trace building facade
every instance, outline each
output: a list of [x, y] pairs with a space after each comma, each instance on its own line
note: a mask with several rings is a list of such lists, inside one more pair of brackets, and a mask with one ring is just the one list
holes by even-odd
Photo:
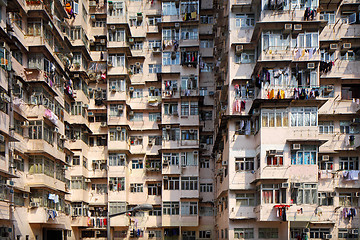
[[[211, 157], [213, 142], [213, 111], [215, 94], [213, 68], [213, 31], [214, 13], [212, 1], [88, 1], [78, 0], [66, 2], [59, 0], [32, 1], [11, 0], [0, 3], [1, 7], [0, 130], [0, 154], [1, 198], [0, 231], [1, 239], [42, 240], [49, 239], [215, 239], [214, 196], [214, 165]], [[153, 205], [153, 211], [108, 218], [108, 214], [120, 213], [145, 203]]]
[[216, 166], [216, 239], [359, 239], [359, 218], [353, 214], [359, 209], [359, 88], [359, 6], [357, 1], [253, 1], [231, 0], [214, 3], [217, 10], [217, 21], [215, 27], [215, 77], [217, 93], [216, 102], [214, 157]]

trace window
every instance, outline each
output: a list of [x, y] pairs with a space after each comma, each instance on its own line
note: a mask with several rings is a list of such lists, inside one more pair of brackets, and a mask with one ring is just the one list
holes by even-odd
[[254, 25], [255, 19], [254, 14], [236, 14], [235, 23], [236, 27], [253, 27]]
[[155, 47], [159, 49], [161, 49], [161, 40], [150, 40], [148, 41], [149, 49], [153, 49]]
[[197, 215], [198, 213], [198, 203], [196, 202], [181, 202], [181, 215], [185, 216], [188, 215]]
[[143, 192], [143, 184], [141, 183], [131, 183], [130, 186], [130, 192], [136, 193], [137, 192]]
[[130, 115], [129, 120], [130, 121], [143, 121], [143, 113], [136, 112], [132, 115]]
[[168, 179], [164, 179], [164, 190], [179, 190], [179, 184], [180, 182], [179, 177], [168, 177]]
[[163, 52], [162, 55], [162, 63], [164, 66], [169, 65], [179, 65], [180, 63], [180, 53], [178, 52]]
[[73, 166], [78, 165], [80, 165], [80, 156], [73, 156], [73, 165], [72, 163]]
[[209, 230], [203, 231], [205, 230], [200, 230], [199, 233], [199, 238], [206, 238], [204, 239], [208, 238], [211, 238], [211, 231]]
[[197, 190], [198, 188], [198, 177], [181, 177], [181, 190]]
[[200, 168], [210, 168], [210, 160], [208, 159], [201, 159], [200, 162]]
[[163, 215], [179, 215], [180, 206], [179, 202], [163, 202]]
[[213, 192], [213, 184], [211, 183], [200, 183], [200, 192]]
[[282, 203], [286, 203], [286, 192], [285, 190], [281, 188], [279, 184], [263, 184], [259, 186], [258, 189], [261, 189], [261, 193], [262, 203], [265, 204]]
[[321, 55], [321, 61], [322, 61], [326, 62], [335, 61], [335, 53], [333, 52], [331, 53], [327, 51], [323, 50], [320, 51]]
[[181, 102], [181, 115], [184, 116], [188, 116], [189, 114], [189, 102]]
[[150, 75], [152, 73], [161, 73], [161, 64], [149, 64], [149, 71]]
[[236, 205], [239, 206], [255, 206], [255, 194], [253, 193], [237, 193], [236, 196]]
[[182, 28], [181, 31], [181, 39], [184, 40], [193, 40], [198, 39], [198, 28], [196, 27], [188, 27], [186, 28]]
[[118, 127], [116, 128], [111, 128], [109, 129], [110, 141], [123, 141], [127, 140], [127, 133], [125, 128], [118, 129]]
[[357, 157], [340, 157], [340, 161], [339, 168], [341, 170], [359, 170], [359, 158]]
[[252, 228], [234, 228], [234, 238], [237, 239], [253, 239], [254, 237], [254, 229]]
[[331, 192], [319, 192], [318, 195], [318, 204], [321, 206], [329, 206], [333, 205], [333, 195], [332, 197]]
[[214, 209], [215, 208], [211, 207], [200, 206], [200, 211], [199, 215], [202, 216], [214, 216]]
[[115, 153], [109, 153], [109, 166], [125, 166], [126, 159], [126, 155], [125, 154]]
[[281, 153], [277, 153], [274, 155], [268, 155], [266, 158], [267, 167], [268, 166], [283, 166], [283, 154]]
[[288, 120], [288, 111], [285, 109], [265, 109], [261, 111], [262, 123], [262, 127], [286, 127], [289, 125]]
[[[185, 15], [193, 12], [198, 13], [199, 1], [182, 1], [181, 4], [181, 14], [183, 14]], [[187, 18], [190, 18], [191, 20], [195, 18], [191, 17], [191, 16]]]
[[200, 71], [203, 72], [212, 72], [214, 68], [214, 64], [212, 63], [207, 62], [203, 62], [203, 65], [200, 65]]
[[276, 238], [277, 240], [278, 236], [278, 228], [259, 228], [259, 236], [257, 237], [267, 239]]
[[155, 112], [157, 113], [149, 113], [149, 121], [155, 122], [159, 120], [157, 119], [161, 119], [161, 113], [159, 112]]
[[29, 174], [44, 174], [51, 177], [54, 177], [55, 167], [54, 161], [42, 156], [32, 156], [29, 160]]
[[358, 206], [358, 203], [359, 197], [357, 197], [355, 192], [351, 193], [339, 193], [339, 205], [342, 206]]
[[354, 125], [350, 122], [352, 121], [340, 121], [340, 132], [344, 134], [356, 134], [360, 133], [360, 126], [358, 125]]
[[190, 152], [182, 152], [181, 155], [181, 165], [184, 166], [197, 166], [198, 164], [198, 153]]
[[213, 40], [208, 40], [209, 39], [205, 40], [200, 40], [200, 48], [212, 48], [214, 47], [214, 43]]
[[109, 38], [108, 37], [109, 41], [110, 42], [124, 42], [125, 40], [126, 35], [125, 33], [125, 29], [117, 29], [114, 31], [108, 31], [109, 35], [108, 34]]
[[149, 211], [149, 216], [161, 216], [161, 207], [153, 207], [153, 210]]
[[109, 202], [109, 212], [110, 214], [114, 214], [126, 211], [127, 205], [126, 207], [126, 202]]
[[292, 188], [291, 197], [295, 205], [296, 204], [316, 204], [317, 202], [317, 184], [307, 183], [300, 183], [300, 187], [298, 188]]
[[143, 169], [143, 161], [141, 160], [132, 160], [132, 169]]
[[321, 170], [333, 170], [333, 157], [329, 157], [329, 161], [319, 161], [318, 163], [320, 171]]
[[98, 194], [103, 194], [107, 193], [107, 184], [92, 184], [91, 190], [97, 193]]
[[109, 54], [108, 58], [108, 62], [114, 67], [124, 67], [125, 65], [125, 55], [123, 54]]
[[196, 130], [190, 129], [192, 130], [182, 130], [181, 133], [181, 137], [182, 135], [181, 139], [184, 140], [198, 140], [198, 131]]
[[161, 22], [161, 17], [148, 17], [148, 25], [151, 26], [157, 26], [157, 24]]
[[72, 176], [71, 179], [71, 189], [78, 189], [87, 190], [88, 186], [87, 182], [86, 184], [85, 182], [85, 178], [81, 176]]
[[321, 121], [320, 123], [320, 120], [318, 124], [319, 126], [319, 133], [322, 134], [329, 134], [334, 133], [334, 122], [330, 121]]
[[155, 183], [153, 184], [148, 184], [147, 188], [148, 190], [148, 195], [153, 195], [157, 196], [161, 195], [161, 183]]
[[149, 144], [150, 142], [153, 143], [155, 145], [162, 145], [162, 137], [160, 136], [149, 136], [148, 138]]
[[182, 231], [182, 240], [196, 240], [195, 231]]
[[168, 141], [176, 141], [180, 140], [180, 129], [178, 128], [171, 128], [169, 129], [163, 128], [163, 140]]
[[244, 64], [255, 63], [255, 52], [253, 51], [244, 51], [239, 55], [235, 55], [235, 62], [238, 63]]
[[301, 145], [301, 146], [300, 150], [294, 151], [291, 152], [291, 161], [293, 165], [312, 165], [317, 164], [317, 154], [318, 148], [317, 146], [309, 145]]
[[109, 190], [112, 191], [124, 191], [125, 189], [125, 178], [123, 177], [110, 177], [109, 180]]
[[163, 153], [163, 161], [164, 163], [167, 162], [167, 164], [172, 165], [179, 165], [179, 153]]
[[126, 238], [127, 234], [127, 231], [125, 230], [121, 230], [123, 231], [116, 231], [112, 232], [114, 233], [114, 238]]
[[176, 6], [176, 3], [174, 2], [162, 2], [162, 15], [179, 15], [179, 10]]
[[114, 104], [110, 104], [110, 114], [109, 112], [110, 117], [120, 117], [122, 115], [123, 111], [122, 109], [123, 105]]
[[204, 15], [200, 16], [200, 23], [203, 24], [213, 24], [214, 20], [214, 19], [213, 15]]
[[339, 228], [338, 231], [338, 238], [341, 239], [359, 239], [359, 235], [358, 230], [359, 232], [358, 228]]
[[86, 203], [82, 202], [74, 202], [76, 203], [71, 203], [72, 213], [71, 215], [74, 216], [87, 216], [88, 210], [88, 205]]
[[41, 27], [41, 22], [28, 22], [27, 31], [27, 35], [34, 36], [39, 36], [41, 35], [41, 31], [42, 25]]
[[143, 72], [143, 63], [136, 63], [141, 65], [130, 65], [129, 68], [130, 75], [137, 74], [142, 74]]
[[296, 107], [292, 108], [291, 109], [291, 126], [296, 126], [294, 127], [303, 126], [317, 126], [317, 108], [315, 107]]
[[164, 114], [167, 115], [174, 115], [178, 114], [178, 104], [176, 103], [164, 103]]
[[49, 143], [49, 144], [53, 144], [54, 140], [54, 134], [53, 136], [54, 130], [54, 128], [49, 126], [45, 122], [41, 121], [29, 121], [29, 126], [28, 131], [29, 135], [29, 139], [42, 139]]
[[[111, 7], [107, 8], [109, 9], [109, 16], [111, 16], [118, 17], [123, 15], [124, 7], [124, 3], [122, 2], [117, 1], [113, 1], [112, 4], [112, 9]], [[111, 6], [110, 2], [109, 5], [110, 6]]]
[[325, 239], [325, 236], [328, 234], [330, 234], [330, 229], [326, 228], [311, 228], [310, 231], [310, 238], [323, 239]]
[[244, 171], [250, 171], [254, 170], [254, 158], [235, 158], [235, 169], [237, 172]]

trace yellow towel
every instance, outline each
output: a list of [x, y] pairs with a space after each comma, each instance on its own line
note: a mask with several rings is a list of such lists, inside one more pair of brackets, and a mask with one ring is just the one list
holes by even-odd
[[305, 54], [305, 49], [303, 49], [302, 52], [301, 56], [302, 58]]
[[286, 91], [282, 90], [280, 92], [281, 99], [284, 99], [285, 97], [285, 92]]
[[191, 17], [192, 19], [196, 19], [197, 13], [195, 12], [191, 12]]
[[269, 97], [269, 99], [273, 99], [274, 97], [274, 89], [271, 89]]

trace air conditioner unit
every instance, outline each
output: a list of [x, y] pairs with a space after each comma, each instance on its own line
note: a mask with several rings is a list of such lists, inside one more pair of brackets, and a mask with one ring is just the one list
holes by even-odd
[[7, 180], [7, 185], [12, 186], [14, 185], [14, 182], [11, 180]]
[[289, 183], [285, 182], [281, 184], [281, 188], [288, 188], [289, 187]]
[[322, 157], [322, 161], [329, 161], [329, 155], [323, 155]]
[[30, 202], [30, 205], [28, 205], [32, 208], [36, 208], [40, 206], [41, 205], [37, 202]]
[[171, 125], [166, 125], [166, 129], [169, 130], [171, 129]]
[[119, 127], [116, 127], [117, 132], [118, 131], [121, 131], [122, 129], [122, 128], [118, 126]]
[[124, 107], [123, 105], [118, 105], [118, 110], [122, 111]]
[[163, 179], [166, 180], [168, 179], [168, 176], [163, 176]]
[[101, 44], [105, 44], [106, 40], [105, 39], [101, 39], [100, 42]]
[[101, 127], [106, 127], [107, 125], [107, 123], [105, 122], [101, 122]]
[[130, 38], [129, 37], [128, 42], [132, 44], [133, 42], [134, 44], [134, 38]]
[[297, 31], [301, 31], [302, 29], [302, 24], [295, 24], [294, 26], [294, 30]]
[[92, 112], [88, 112], [88, 116], [94, 116], [94, 113]]
[[129, 91], [134, 91], [134, 87], [129, 87]]
[[243, 45], [236, 45], [235, 49], [235, 53], [237, 54], [241, 54], [243, 51]]
[[91, 20], [95, 21], [96, 20], [96, 16], [95, 15], [91, 15], [90, 18]]
[[200, 144], [200, 148], [203, 149], [207, 148], [206, 147], [206, 144]]
[[330, 44], [330, 50], [336, 50], [338, 48], [338, 44]]
[[86, 184], [87, 183], [91, 183], [91, 179], [87, 179], [89, 178], [85, 179]]
[[5, 137], [4, 136], [0, 134], [0, 142], [5, 142]]
[[223, 166], [227, 166], [228, 165], [228, 161], [227, 160], [223, 160], [222, 163]]
[[332, 235], [330, 234], [326, 234], [325, 237], [325, 239], [332, 239]]
[[343, 45], [343, 49], [350, 49], [351, 47], [351, 43], [344, 43]]
[[140, 69], [141, 65], [141, 63], [140, 62], [136, 62], [135, 65], [137, 69]]
[[175, 28], [180, 28], [180, 23], [175, 23]]
[[314, 69], [315, 67], [315, 63], [308, 63], [307, 66], [308, 69]]
[[301, 183], [292, 183], [292, 188], [300, 188], [301, 187]]
[[292, 150], [300, 150], [301, 149], [301, 145], [299, 144], [292, 144]]
[[284, 29], [286, 31], [291, 31], [292, 29], [292, 24], [285, 24]]
[[111, 25], [110, 28], [110, 30], [114, 31], [116, 29], [115, 25]]

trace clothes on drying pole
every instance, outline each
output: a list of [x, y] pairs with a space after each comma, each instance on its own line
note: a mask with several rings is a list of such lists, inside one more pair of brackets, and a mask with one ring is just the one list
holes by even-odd
[[320, 63], [320, 72], [327, 73], [331, 71], [333, 66], [334, 66], [334, 61], [325, 62], [323, 61], [321, 62]]
[[191, 51], [193, 52], [182, 52], [181, 57], [181, 64], [184, 65], [191, 64], [195, 67], [196, 67], [198, 60], [198, 52], [194, 51], [195, 52]]
[[344, 219], [349, 220], [354, 218], [357, 214], [357, 210], [354, 208], [343, 208], [342, 212], [341, 213], [341, 218]]
[[343, 179], [347, 181], [350, 181], [359, 180], [359, 175], [360, 171], [358, 170], [350, 170], [348, 171], [344, 171], [342, 177], [343, 175]]
[[245, 110], [245, 108], [246, 102], [242, 100], [235, 100], [233, 104], [233, 112], [238, 112], [240, 113]]
[[307, 20], [314, 20], [316, 16], [317, 12], [315, 9], [310, 9], [309, 7], [305, 9], [304, 14], [304, 18], [305, 22]]

